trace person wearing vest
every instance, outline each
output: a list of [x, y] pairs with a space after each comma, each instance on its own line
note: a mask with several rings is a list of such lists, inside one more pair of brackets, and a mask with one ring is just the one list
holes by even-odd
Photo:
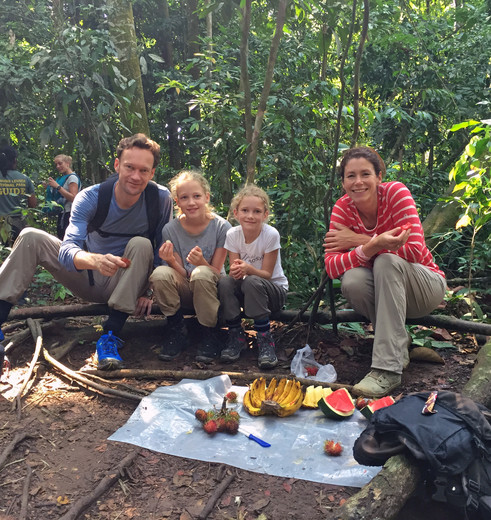
[[53, 190], [54, 194], [59, 195], [60, 204], [63, 206], [63, 210], [57, 215], [57, 235], [60, 240], [63, 240], [66, 229], [68, 226], [72, 204], [75, 197], [80, 189], [80, 180], [76, 173], [72, 170], [72, 157], [61, 154], [54, 157], [54, 164], [60, 175], [58, 179], [51, 177], [48, 178], [47, 185]]
[[[62, 284], [78, 297], [91, 302], [109, 304], [109, 315], [103, 326], [103, 332], [96, 346], [99, 369], [109, 370], [123, 368], [123, 362], [118, 352], [122, 342], [118, 337], [129, 315], [141, 316], [150, 314], [152, 303], [151, 295], [147, 293], [149, 276], [155, 265], [160, 265], [158, 251], [162, 241], [162, 228], [172, 217], [172, 201], [168, 189], [152, 181], [160, 156], [160, 146], [143, 134], [137, 134], [120, 140], [114, 165], [116, 176], [112, 180], [86, 188], [76, 196], [72, 208], [70, 221], [63, 241], [39, 229], [27, 228], [22, 231], [11, 253], [0, 268], [0, 327], [7, 319], [11, 308], [29, 285], [38, 265], [42, 265]], [[109, 183], [112, 195], [109, 203], [105, 205], [106, 215], [102, 225], [90, 226], [100, 207], [99, 193]], [[151, 229], [146, 205], [150, 199], [150, 192], [157, 195], [158, 205], [158, 217], [155, 229]]]

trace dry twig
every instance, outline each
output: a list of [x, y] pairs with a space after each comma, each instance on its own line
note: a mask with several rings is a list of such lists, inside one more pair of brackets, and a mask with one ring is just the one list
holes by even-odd
[[198, 517], [199, 520], [205, 520], [213, 509], [216, 503], [221, 496], [235, 478], [235, 474], [230, 474], [222, 481], [208, 501]]
[[84, 510], [85, 510], [108, 490], [123, 474], [125, 468], [131, 465], [140, 452], [135, 451], [128, 454], [118, 465], [118, 466], [103, 478], [90, 494], [76, 501], [69, 511], [62, 516], [59, 520], [76, 520]]
[[21, 510], [19, 516], [19, 520], [27, 520], [28, 516], [28, 503], [29, 491], [30, 483], [32, 475], [32, 468], [26, 463], [27, 469], [27, 474], [24, 482], [21, 503]]
[[16, 447], [20, 443], [27, 438], [31, 438], [32, 436], [25, 432], [21, 433], [18, 433], [10, 443], [6, 447], [0, 456], [0, 470], [2, 469], [6, 461], [10, 454]]

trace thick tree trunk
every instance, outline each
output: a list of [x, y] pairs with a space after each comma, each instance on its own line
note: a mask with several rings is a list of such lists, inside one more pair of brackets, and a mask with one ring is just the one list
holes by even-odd
[[491, 340], [481, 348], [478, 354], [476, 362], [470, 378], [468, 382], [463, 388], [462, 393], [473, 400], [482, 404], [491, 410]]
[[397, 455], [388, 460], [381, 471], [366, 485], [357, 493], [349, 498], [338, 510], [335, 519], [340, 520], [390, 520], [395, 519], [409, 497], [415, 490], [421, 477], [421, 470], [404, 455]]
[[115, 83], [120, 96], [130, 99], [129, 103], [122, 102], [122, 119], [129, 135], [140, 132], [149, 136], [150, 134], [141, 76], [141, 72], [137, 47], [132, 5], [129, 0], [111, 0], [107, 3], [111, 8], [109, 16], [109, 28], [110, 36], [117, 50], [120, 62], [119, 70], [123, 78], [115, 77]]

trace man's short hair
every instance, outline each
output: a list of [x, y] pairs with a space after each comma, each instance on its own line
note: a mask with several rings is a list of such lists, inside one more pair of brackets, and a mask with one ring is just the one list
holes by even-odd
[[117, 150], [117, 156], [119, 160], [123, 151], [135, 147], [142, 149], [149, 150], [152, 154], [154, 158], [153, 167], [154, 169], [158, 165], [160, 158], [160, 146], [156, 142], [152, 140], [142, 133], [139, 133], [132, 136], [121, 139], [118, 145]]
[[60, 161], [68, 163], [71, 168], [72, 164], [72, 157], [64, 154], [60, 154], [54, 157], [54, 161]]

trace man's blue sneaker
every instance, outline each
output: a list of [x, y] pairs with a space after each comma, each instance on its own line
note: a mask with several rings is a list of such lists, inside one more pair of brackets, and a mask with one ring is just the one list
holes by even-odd
[[96, 350], [98, 361], [98, 369], [103, 370], [117, 370], [123, 368], [124, 364], [122, 359], [118, 353], [118, 349], [122, 346], [123, 341], [119, 338], [113, 335], [112, 330], [101, 336], [96, 345]]

